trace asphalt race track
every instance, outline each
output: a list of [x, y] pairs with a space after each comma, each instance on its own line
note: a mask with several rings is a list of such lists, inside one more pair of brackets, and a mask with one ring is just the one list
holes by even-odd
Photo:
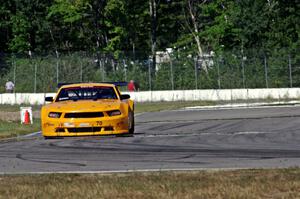
[[136, 132], [134, 137], [116, 137], [112, 136], [100, 137], [78, 137], [48, 140], [44, 140], [40, 134], [20, 138], [16, 140], [0, 141], [0, 173], [49, 172], [104, 172], [111, 171], [144, 170], [189, 169], [228, 168], [271, 168], [300, 166], [300, 106], [291, 106], [289, 107], [248, 108], [240, 109], [220, 109], [167, 111], [141, 114], [136, 116]]

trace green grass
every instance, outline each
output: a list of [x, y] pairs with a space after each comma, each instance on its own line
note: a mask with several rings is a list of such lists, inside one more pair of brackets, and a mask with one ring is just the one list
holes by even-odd
[[135, 111], [136, 113], [143, 112], [150, 112], [166, 110], [173, 110], [182, 108], [186, 107], [195, 106], [205, 106], [214, 105], [218, 104], [216, 102], [208, 101], [180, 101], [176, 102], [151, 102], [139, 103], [135, 103]]
[[35, 132], [40, 131], [40, 119], [34, 119], [32, 126], [31, 124], [28, 125], [20, 124], [20, 121], [0, 121], [0, 138], [16, 137], [22, 135]]
[[[219, 105], [239, 103], [265, 103], [278, 102], [278, 100], [276, 99], [255, 99], [251, 100], [244, 100], [224, 101], [187, 101], [167, 102], [151, 102], [139, 103], [135, 103], [135, 111], [136, 113], [143, 112], [149, 112], [167, 110], [173, 110], [182, 108], [186, 107], [199, 106], [208, 106]], [[292, 100], [300, 100], [298, 99], [284, 99], [286, 100], [281, 100], [281, 102], [286, 102]]]
[[272, 198], [276, 199], [295, 198], [300, 198], [300, 168], [291, 168], [289, 169], [268, 169], [224, 171], [204, 171], [182, 172], [161, 172], [139, 173], [117, 174], [56, 174], [34, 175], [4, 175], [0, 176], [0, 198], [70, 198], [74, 199], [85, 198], [105, 198], [110, 199], [114, 198], [131, 199], [150, 199], [154, 198], [173, 199], [184, 199], [228, 198], [232, 199], [243, 198], [255, 199]]
[[21, 105], [2, 105], [1, 103], [0, 107], [0, 111], [3, 112], [16, 112], [20, 111], [20, 107], [32, 107], [32, 110], [40, 110], [41, 106], [42, 105], [25, 105], [27, 104]]

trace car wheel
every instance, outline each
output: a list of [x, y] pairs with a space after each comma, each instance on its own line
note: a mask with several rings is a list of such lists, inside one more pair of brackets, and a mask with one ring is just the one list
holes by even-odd
[[134, 120], [134, 113], [132, 112], [130, 112], [129, 117], [130, 118], [128, 118], [130, 122], [129, 124], [129, 128], [128, 131], [129, 129], [128, 133], [130, 134], [133, 134], [134, 132], [135, 123]]

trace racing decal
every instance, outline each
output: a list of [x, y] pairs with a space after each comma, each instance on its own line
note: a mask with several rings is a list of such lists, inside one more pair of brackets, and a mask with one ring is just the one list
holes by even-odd
[[102, 125], [102, 121], [96, 121], [96, 126], [101, 126]]

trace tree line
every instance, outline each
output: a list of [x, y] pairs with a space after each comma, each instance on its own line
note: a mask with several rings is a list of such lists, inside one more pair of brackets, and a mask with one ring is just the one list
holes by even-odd
[[[72, 53], [82, 51], [96, 54], [100, 61], [100, 55], [107, 54], [113, 59], [129, 58], [133, 60], [151, 60], [152, 70], [156, 68], [156, 52], [171, 48], [176, 60], [190, 56], [200, 58], [211, 52], [219, 55], [231, 53], [235, 53], [242, 57], [246, 57], [249, 52], [256, 57], [262, 55], [268, 57], [293, 54], [295, 63], [299, 63], [300, 35], [300, 1], [295, 0], [154, 0], [12, 0], [0, 2], [0, 53], [23, 53], [27, 55], [36, 54], [47, 54], [55, 52], [56, 56], [65, 53]], [[7, 61], [1, 58], [1, 76], [6, 72]], [[209, 65], [202, 62], [201, 69], [209, 74]]]
[[217, 50], [221, 48], [230, 49], [262, 48], [267, 49], [286, 47], [294, 48], [299, 47], [299, 41], [300, 29], [299, 25], [300, 17], [300, 2], [295, 0], [171, 0], [47, 0], [12, 0], [0, 2], [0, 22], [1, 34], [0, 46], [2, 52], [25, 52], [29, 50], [33, 52], [62, 51], [94, 51], [111, 52], [116, 56], [120, 56], [124, 52], [143, 52], [147, 55], [153, 50], [164, 50], [171, 47], [177, 49], [185, 48], [196, 54], [209, 49]]

